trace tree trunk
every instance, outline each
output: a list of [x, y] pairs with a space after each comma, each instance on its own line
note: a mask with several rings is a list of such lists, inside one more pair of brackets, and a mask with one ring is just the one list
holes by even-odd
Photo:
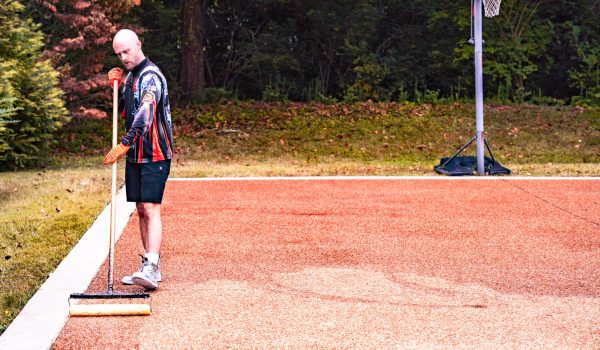
[[190, 102], [198, 101], [203, 91], [205, 84], [205, 75], [203, 43], [205, 32], [205, 20], [206, 0], [184, 0], [182, 10], [183, 16], [182, 56], [180, 82], [182, 90], [183, 100]]

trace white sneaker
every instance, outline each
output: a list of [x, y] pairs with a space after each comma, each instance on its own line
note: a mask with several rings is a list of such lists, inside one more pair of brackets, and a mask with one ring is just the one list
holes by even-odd
[[132, 285], [134, 284], [131, 275], [126, 275], [128, 276], [124, 276], [121, 280], [122, 284], [127, 285]]
[[[132, 285], [136, 284], [133, 281], [133, 273], [132, 275], [124, 276], [121, 280], [122, 284], [127, 285]], [[159, 269], [157, 273], [157, 277], [156, 281], [159, 282], [163, 281], [162, 280], [161, 277], [161, 273]]]
[[154, 290], [158, 288], [158, 280], [157, 282], [158, 274], [158, 266], [144, 258], [144, 263], [140, 272], [135, 272], [132, 276], [132, 280], [134, 284], [141, 286], [149, 290]]
[[[125, 276], [121, 279], [122, 284], [127, 285], [132, 285], [136, 284], [133, 281], [133, 274]], [[160, 270], [158, 270], [156, 280], [157, 282], [161, 282], [162, 278], [161, 279], [161, 274]], [[145, 258], [144, 257], [140, 255], [142, 258], [142, 267], [140, 268], [140, 272], [142, 271], [143, 267], [144, 260]]]

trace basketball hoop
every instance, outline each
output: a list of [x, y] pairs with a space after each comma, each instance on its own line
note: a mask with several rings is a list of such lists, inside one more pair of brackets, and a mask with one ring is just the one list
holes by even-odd
[[500, 8], [501, 0], [483, 0], [485, 16], [488, 17], [493, 17], [498, 15], [499, 13]]

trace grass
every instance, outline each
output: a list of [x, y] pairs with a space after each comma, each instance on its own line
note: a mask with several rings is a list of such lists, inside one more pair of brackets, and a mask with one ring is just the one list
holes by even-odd
[[[435, 164], [443, 156], [451, 155], [475, 134], [472, 106], [464, 104], [422, 105], [389, 103], [362, 103], [351, 105], [288, 104], [284, 105], [244, 104], [201, 108], [182, 112], [177, 117], [185, 122], [176, 132], [176, 144], [181, 146], [178, 155], [182, 161], [195, 160], [238, 161], [242, 163], [247, 160], [266, 161], [270, 159], [292, 159], [310, 164], [353, 161], [396, 164], [409, 166], [413, 164]], [[600, 159], [600, 123], [598, 110], [531, 106], [491, 106], [487, 109], [486, 120], [487, 137], [498, 161], [507, 164], [565, 164], [598, 163]], [[473, 147], [465, 152], [475, 153]]]
[[107, 203], [110, 196], [110, 170], [101, 167], [54, 170], [26, 171], [11, 173], [0, 173], [0, 243], [3, 253], [0, 269], [0, 332], [4, 330], [28, 300], [74, 245]]
[[[216, 106], [203, 106], [174, 112], [177, 153], [172, 169], [172, 177], [282, 176], [359, 175], [433, 175], [433, 168], [442, 156], [451, 155], [472, 136], [474, 125], [472, 104], [416, 105], [412, 104], [368, 103], [324, 105], [320, 104], [270, 104], [239, 102]], [[4, 253], [0, 269], [0, 334], [92, 223], [110, 198], [110, 169], [98, 164], [110, 143], [110, 120], [73, 121], [63, 130], [61, 147], [48, 168], [43, 170], [0, 173], [0, 245]], [[600, 111], [594, 110], [517, 105], [513, 106], [486, 106], [486, 132], [496, 158], [516, 175], [561, 176], [598, 176], [600, 172]], [[474, 148], [468, 148], [464, 154], [474, 154]]]
[[[231, 160], [227, 161], [201, 160], [191, 160], [172, 167], [171, 177], [224, 177], [277, 176], [333, 176], [337, 175], [346, 176], [425, 176], [438, 175], [433, 172], [433, 164], [425, 162], [417, 162], [409, 164], [390, 162], [384, 162], [341, 160], [333, 160], [323, 159], [319, 161], [307, 162], [289, 158], [275, 158], [267, 161], [255, 160]], [[598, 176], [600, 172], [600, 164], [595, 163], [579, 164], [555, 164], [551, 163], [537, 164], [516, 164], [509, 163], [507, 165], [515, 176]]]

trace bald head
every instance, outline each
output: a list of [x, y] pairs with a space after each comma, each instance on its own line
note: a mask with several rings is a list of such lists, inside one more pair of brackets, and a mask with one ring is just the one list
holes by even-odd
[[116, 34], [113, 40], [113, 49], [127, 70], [131, 70], [145, 58], [141, 48], [141, 43], [136, 33], [127, 29], [123, 29]]

